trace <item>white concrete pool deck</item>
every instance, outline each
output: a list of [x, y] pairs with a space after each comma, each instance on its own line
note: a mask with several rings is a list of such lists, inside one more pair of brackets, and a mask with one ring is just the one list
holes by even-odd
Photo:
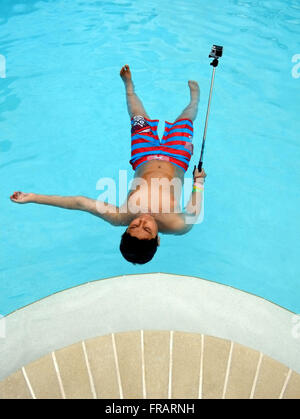
[[122, 276], [90, 282], [52, 295], [18, 310], [4, 318], [6, 338], [0, 337], [0, 380], [27, 364], [55, 350], [89, 338], [121, 332], [139, 330], [168, 330], [198, 333], [230, 340], [261, 352], [284, 364], [296, 372], [300, 374], [300, 338], [295, 333], [295, 314], [261, 298], [230, 287], [199, 278], [159, 273]]

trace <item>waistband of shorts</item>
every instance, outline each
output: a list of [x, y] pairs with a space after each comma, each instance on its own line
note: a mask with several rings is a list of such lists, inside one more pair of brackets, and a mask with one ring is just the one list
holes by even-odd
[[130, 163], [132, 166], [133, 170], [137, 170], [136, 169], [139, 165], [147, 162], [153, 160], [161, 160], [170, 162], [181, 168], [185, 173], [188, 168], [188, 164], [185, 163], [171, 156], [169, 156], [158, 154], [153, 154], [151, 155], [145, 156], [138, 159], [134, 162], [130, 161]]

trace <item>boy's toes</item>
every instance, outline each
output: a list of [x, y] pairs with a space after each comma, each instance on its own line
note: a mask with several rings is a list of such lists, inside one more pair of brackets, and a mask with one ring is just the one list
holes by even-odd
[[198, 82], [193, 80], [189, 80], [188, 83], [190, 88], [197, 89], [199, 88]]
[[190, 90], [190, 92], [193, 98], [199, 98], [200, 94], [200, 90], [199, 86], [197, 82], [193, 80], [189, 80], [188, 83]]
[[121, 69], [120, 73], [123, 74], [127, 71], [129, 70], [129, 66], [128, 65], [124, 65]]
[[131, 72], [129, 66], [129, 65], [125, 64], [127, 65], [125, 65], [121, 68], [120, 75], [124, 81], [129, 81], [131, 78]]

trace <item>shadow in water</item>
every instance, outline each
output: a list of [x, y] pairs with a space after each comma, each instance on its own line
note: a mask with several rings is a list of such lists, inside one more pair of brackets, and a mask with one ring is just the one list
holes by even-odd
[[0, 13], [0, 24], [4, 24], [11, 18], [17, 15], [28, 14], [38, 10], [37, 3], [45, 2], [43, 3], [55, 2], [55, 0], [1, 0]]
[[16, 110], [19, 105], [21, 101], [18, 97], [13, 91], [13, 88], [9, 86], [18, 79], [16, 77], [12, 77], [10, 78], [4, 79], [0, 79], [0, 106], [1, 104], [0, 111], [0, 122], [6, 119], [1, 115], [5, 112], [10, 112]]

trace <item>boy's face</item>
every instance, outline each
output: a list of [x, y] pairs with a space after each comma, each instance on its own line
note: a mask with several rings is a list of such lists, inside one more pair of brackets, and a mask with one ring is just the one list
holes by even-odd
[[158, 232], [158, 227], [156, 222], [154, 218], [150, 215], [146, 214], [142, 214], [133, 220], [129, 225], [126, 231], [132, 236], [142, 240], [144, 239], [148, 239], [148, 240], [152, 239], [156, 237]]

